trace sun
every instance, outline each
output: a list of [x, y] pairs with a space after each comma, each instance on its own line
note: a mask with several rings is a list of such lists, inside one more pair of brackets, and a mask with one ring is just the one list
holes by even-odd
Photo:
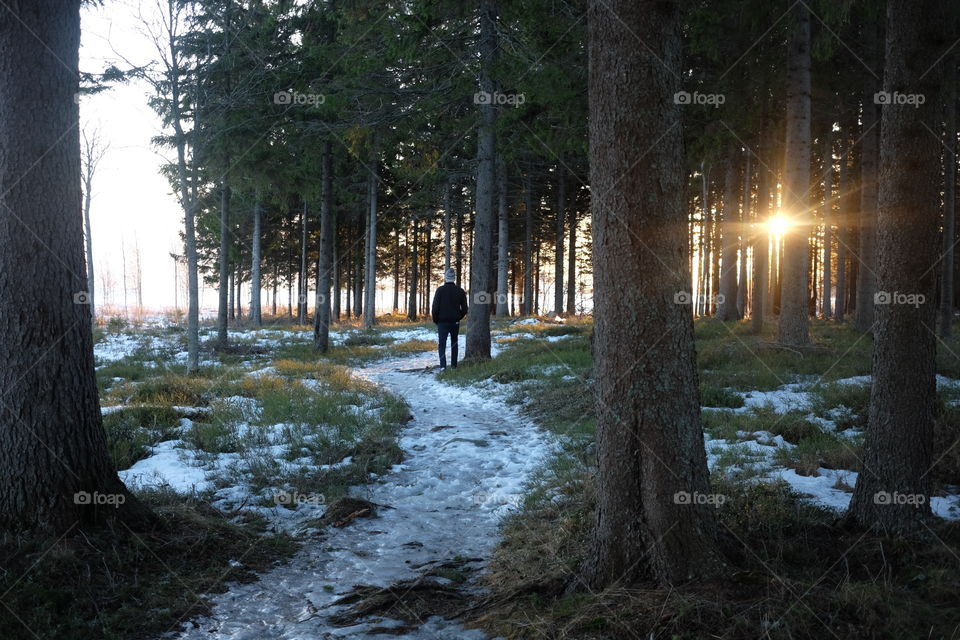
[[778, 236], [783, 236], [788, 232], [791, 226], [791, 221], [786, 217], [780, 214], [779, 214], [772, 217], [768, 222], [769, 229], [772, 234]]

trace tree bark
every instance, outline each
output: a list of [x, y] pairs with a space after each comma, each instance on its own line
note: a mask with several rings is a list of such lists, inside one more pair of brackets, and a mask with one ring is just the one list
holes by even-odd
[[506, 164], [501, 155], [498, 161], [498, 243], [496, 316], [505, 317], [509, 314], [508, 301], [509, 242], [508, 178]]
[[720, 220], [722, 265], [720, 273], [720, 288], [717, 304], [716, 318], [722, 321], [734, 321], [739, 320], [736, 304], [738, 289], [737, 279], [738, 207], [737, 189], [739, 181], [739, 169], [736, 156], [739, 152], [739, 145], [732, 145], [726, 160], [726, 169], [724, 183], [724, 193]]
[[847, 283], [848, 270], [846, 266], [849, 241], [848, 221], [849, 217], [849, 194], [847, 193], [849, 181], [849, 173], [848, 154], [849, 150], [848, 133], [841, 125], [840, 134], [840, 162], [838, 178], [837, 217], [838, 223], [837, 276], [836, 296], [833, 311], [833, 316], [836, 321], [843, 321], [846, 313]]
[[115, 471], [106, 446], [96, 383], [84, 256], [78, 93], [78, 54], [80, 38], [79, 0], [38, 0], [0, 5], [0, 159], [0, 367], [0, 525], [2, 532], [30, 531], [58, 535], [81, 525], [117, 518], [136, 528], [151, 521], [151, 513], [128, 492]]
[[576, 305], [575, 298], [577, 285], [576, 272], [577, 229], [577, 210], [572, 210], [570, 216], [570, 236], [567, 251], [568, 255], [567, 276], [567, 287], [566, 310], [568, 315], [575, 315], [576, 311]]
[[330, 302], [331, 274], [333, 266], [333, 251], [335, 243], [336, 228], [333, 209], [333, 178], [332, 145], [329, 140], [324, 140], [321, 156], [321, 182], [320, 231], [320, 247], [318, 261], [317, 288], [315, 300], [315, 310], [313, 335], [315, 349], [322, 354], [329, 350], [329, 334], [331, 309]]
[[230, 208], [231, 189], [228, 183], [226, 174], [221, 178], [220, 221], [220, 237], [219, 262], [217, 345], [221, 348], [225, 348], [228, 343], [228, 306], [230, 302], [229, 279], [230, 267]]
[[368, 180], [368, 218], [366, 227], [365, 264], [366, 279], [365, 300], [363, 307], [363, 327], [370, 330], [375, 324], [376, 299], [377, 211], [379, 176], [379, 156], [374, 150], [370, 162], [370, 174]]
[[[761, 334], [769, 306], [769, 261], [770, 247], [771, 183], [776, 182], [772, 171], [765, 163], [759, 174], [758, 197], [754, 227], [756, 231], [753, 238], [753, 280], [751, 314], [751, 332], [756, 335]], [[763, 135], [761, 151], [766, 159], [770, 157], [769, 149], [773, 146], [773, 138], [766, 117], [764, 117]]]
[[[491, 358], [490, 316], [492, 289], [491, 279], [493, 228], [496, 217], [496, 142], [495, 138], [496, 108], [492, 100], [488, 100], [479, 106], [481, 119], [477, 137], [477, 177], [473, 242], [470, 263], [470, 310], [467, 330], [464, 360], [484, 360]], [[497, 12], [496, 0], [480, 0], [479, 6], [480, 30], [480, 91], [492, 96], [496, 89], [493, 77], [498, 45], [496, 32]]]
[[563, 290], [564, 280], [563, 276], [564, 260], [565, 221], [566, 209], [566, 168], [562, 156], [557, 166], [557, 204], [555, 242], [555, 277], [554, 300], [554, 316], [560, 316], [563, 312]]
[[748, 226], [750, 215], [752, 168], [751, 170], [751, 156], [748, 151], [745, 160], [742, 203], [738, 228], [740, 236], [739, 245], [739, 257], [738, 261], [739, 267], [737, 298], [737, 309], [738, 319], [744, 318], [747, 310], [748, 274], [747, 268]]
[[936, 396], [935, 372], [936, 264], [938, 257], [940, 180], [940, 149], [926, 138], [940, 124], [942, 67], [939, 58], [947, 47], [945, 5], [889, 0], [887, 7], [887, 36], [884, 90], [889, 96], [924, 96], [923, 104], [898, 104], [895, 100], [884, 105], [882, 111], [877, 239], [879, 260], [872, 387], [863, 461], [848, 513], [857, 524], [893, 533], [917, 530], [930, 515], [933, 419]]
[[250, 286], [251, 292], [249, 318], [254, 327], [262, 326], [261, 303], [262, 279], [261, 265], [262, 261], [261, 251], [262, 243], [262, 208], [260, 192], [258, 188], [253, 207], [253, 221], [251, 255], [251, 282]]
[[824, 224], [822, 259], [823, 268], [821, 306], [821, 312], [824, 319], [829, 319], [832, 315], [832, 255], [833, 233], [832, 229], [833, 221], [833, 146], [832, 119], [827, 124], [824, 134], [822, 157], [823, 185], [824, 194], [823, 199], [823, 226]]
[[307, 317], [308, 278], [307, 274], [308, 234], [308, 211], [306, 198], [304, 198], [301, 216], [301, 235], [300, 268], [298, 278], [298, 307], [297, 316], [299, 325], [306, 325]]
[[[859, 227], [859, 267], [857, 271], [855, 317], [854, 321], [857, 329], [866, 332], [872, 329], [875, 317], [873, 297], [876, 291], [876, 271], [877, 267], [876, 234], [878, 195], [877, 173], [880, 133], [878, 108], [874, 96], [877, 90], [877, 81], [867, 72], [864, 76], [865, 83], [862, 101], [861, 171]], [[875, 55], [877, 37], [876, 28], [870, 20], [865, 23], [865, 38], [871, 59], [880, 58]]]
[[940, 336], [945, 339], [950, 339], [953, 333], [954, 285], [955, 256], [956, 186], [957, 179], [956, 154], [957, 126], [956, 111], [957, 93], [956, 86], [957, 78], [957, 57], [951, 56], [947, 62], [946, 82], [947, 92], [945, 116], [944, 187], [943, 238], [943, 252], [941, 269], [940, 316]]
[[809, 257], [808, 248], [808, 233], [811, 217], [809, 213], [810, 151], [811, 90], [810, 17], [807, 5], [791, 3], [795, 17], [789, 42], [787, 78], [787, 121], [785, 159], [785, 179], [783, 191], [784, 208], [792, 226], [785, 234], [781, 289], [781, 307], [778, 331], [779, 342], [790, 345], [804, 345], [809, 343], [807, 294]]
[[407, 311], [408, 319], [415, 320], [418, 314], [418, 299], [417, 295], [419, 282], [418, 275], [418, 261], [419, 221], [415, 216], [413, 219], [411, 261]]
[[538, 197], [535, 191], [535, 182], [532, 167], [527, 173], [524, 180], [525, 214], [524, 264], [523, 291], [523, 315], [531, 315], [534, 310], [533, 259], [534, 231], [534, 212], [537, 206]]
[[[675, 304], [676, 295], [690, 286], [686, 252], [686, 214], [684, 206], [684, 165], [679, 106], [672, 99], [679, 87], [681, 43], [679, 3], [649, 0], [593, 0], [589, 17], [589, 138], [594, 250], [595, 309], [594, 357], [597, 394], [598, 465], [596, 527], [581, 577], [593, 589], [617, 583], [630, 585], [650, 576], [664, 585], [717, 575], [723, 569], [716, 543], [715, 509], [699, 501], [710, 494], [700, 414], [690, 305]], [[638, 38], [650, 48], [637, 48]]]

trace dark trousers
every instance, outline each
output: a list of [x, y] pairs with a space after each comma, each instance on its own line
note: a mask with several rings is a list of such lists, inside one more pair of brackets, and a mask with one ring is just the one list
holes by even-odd
[[440, 366], [444, 368], [447, 366], [446, 355], [446, 346], [448, 334], [451, 339], [451, 355], [452, 367], [457, 367], [458, 357], [458, 343], [459, 323], [455, 322], [442, 322], [437, 324], [439, 344], [439, 350]]

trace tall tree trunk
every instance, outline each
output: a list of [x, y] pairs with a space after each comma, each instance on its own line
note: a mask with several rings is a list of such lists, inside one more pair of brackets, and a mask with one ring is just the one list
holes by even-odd
[[[673, 104], [673, 93], [679, 89], [681, 41], [679, 3], [659, 0], [593, 0], [589, 20], [589, 139], [594, 248], [595, 310], [594, 357], [597, 386], [597, 495], [596, 528], [583, 570], [583, 579], [592, 589], [618, 582], [628, 586], [651, 576], [663, 585], [715, 575], [723, 569], [716, 543], [715, 509], [701, 501], [710, 491], [700, 414], [690, 306], [675, 304], [675, 293], [688, 289], [684, 196], [684, 164], [679, 105]], [[651, 149], [638, 160], [636, 148]], [[636, 47], [638, 38], [649, 48]]]
[[936, 398], [935, 369], [936, 270], [931, 268], [938, 258], [940, 181], [939, 177], [940, 149], [926, 137], [940, 125], [942, 66], [939, 58], [950, 44], [945, 37], [946, 4], [891, 0], [887, 3], [887, 36], [884, 90], [888, 95], [924, 96], [923, 105], [887, 103], [882, 110], [877, 240], [879, 261], [872, 388], [862, 470], [858, 476], [848, 513], [860, 525], [895, 533], [920, 529], [930, 512], [933, 415]]
[[[766, 162], [759, 173], [758, 196], [754, 228], [757, 230], [753, 239], [753, 280], [751, 316], [751, 332], [758, 335], [762, 332], [765, 318], [768, 314], [770, 305], [768, 292], [769, 284], [769, 260], [771, 235], [769, 222], [771, 217], [771, 185], [775, 183], [775, 177]], [[765, 158], [771, 158], [770, 150], [773, 146], [773, 136], [765, 113], [763, 120], [761, 150]]]
[[354, 279], [353, 298], [353, 311], [354, 317], [361, 318], [363, 308], [364, 280], [364, 256], [360, 249], [360, 239], [364, 237], [366, 225], [366, 216], [362, 214], [358, 216], [359, 223], [356, 229], [357, 233], [357, 247], [354, 252], [354, 260], [353, 273]]
[[739, 227], [740, 238], [739, 247], [739, 268], [737, 298], [737, 306], [738, 320], [745, 316], [747, 308], [748, 274], [747, 268], [748, 224], [750, 218], [751, 186], [752, 175], [751, 170], [751, 154], [747, 152], [745, 162], [742, 204]]
[[722, 263], [720, 275], [720, 288], [717, 304], [716, 318], [722, 321], [739, 321], [736, 304], [738, 285], [737, 286], [738, 204], [737, 191], [740, 176], [737, 155], [739, 155], [739, 144], [734, 144], [728, 152], [724, 182], [724, 193], [720, 221]]
[[409, 286], [409, 296], [407, 310], [408, 319], [413, 320], [417, 319], [418, 307], [417, 301], [418, 283], [418, 261], [419, 221], [415, 216], [413, 219], [411, 259]]
[[525, 233], [524, 246], [523, 311], [523, 315], [531, 315], [534, 309], [533, 260], [534, 228], [534, 212], [538, 198], [536, 194], [532, 168], [527, 171], [524, 182], [525, 210]]
[[452, 179], [448, 176], [443, 187], [443, 208], [444, 212], [443, 221], [444, 243], [444, 273], [451, 268], [452, 261], [451, 214], [451, 183]]
[[[333, 280], [332, 293], [332, 315], [333, 319], [339, 322], [341, 315], [341, 300], [342, 290], [340, 256], [340, 244], [335, 232], [332, 241], [332, 276]], [[337, 217], [334, 211], [331, 226], [335, 231], [337, 228]]]
[[561, 155], [561, 160], [557, 166], [557, 202], [555, 248], [555, 278], [554, 301], [554, 315], [558, 316], [563, 313], [563, 287], [564, 283], [563, 270], [565, 257], [564, 251], [566, 205], [566, 168]]
[[230, 256], [230, 209], [231, 189], [228, 182], [228, 177], [225, 173], [221, 180], [220, 219], [219, 277], [218, 292], [218, 330], [217, 343], [220, 348], [225, 348], [228, 343], [228, 306], [230, 302], [229, 290]]
[[957, 120], [956, 115], [957, 91], [956, 87], [957, 77], [957, 56], [950, 56], [947, 61], [946, 83], [947, 93], [945, 116], [945, 150], [943, 156], [944, 174], [943, 252], [941, 268], [940, 323], [940, 336], [947, 339], [952, 338], [953, 312], [954, 304], [955, 236], [957, 171], [956, 162]]
[[[86, 251], [87, 299], [89, 306], [89, 311], [91, 326], [95, 326], [96, 320], [95, 275], [94, 266], [91, 219], [92, 186], [93, 178], [93, 165], [88, 165], [85, 169], [83, 190], [84, 204], [83, 210]], [[88, 150], [88, 164], [93, 161]]]
[[847, 192], [849, 187], [849, 163], [848, 154], [849, 150], [848, 133], [842, 126], [840, 132], [840, 163], [838, 179], [837, 215], [838, 223], [837, 278], [836, 296], [833, 313], [834, 320], [843, 321], [846, 313], [847, 283], [847, 257], [849, 241], [848, 223], [849, 219], [849, 196]]
[[[505, 160], [501, 155], [498, 159], [498, 240], [496, 316], [501, 317], [508, 316], [508, 291], [509, 249], [509, 218], [508, 195], [508, 178]], [[565, 233], [565, 230], [561, 229], [561, 233]]]
[[787, 80], [787, 117], [785, 160], [785, 179], [783, 191], [784, 207], [792, 224], [785, 235], [781, 290], [781, 307], [778, 331], [779, 342], [791, 345], [809, 344], [807, 291], [809, 258], [808, 247], [809, 211], [811, 90], [810, 15], [807, 7], [804, 3], [795, 4], [791, 3], [794, 20], [789, 41]]
[[229, 274], [228, 273], [229, 281], [228, 287], [229, 299], [228, 303], [229, 317], [230, 320], [235, 319], [235, 291], [234, 286], [235, 274], [232, 268]]
[[321, 178], [320, 239], [313, 337], [315, 349], [324, 354], [329, 348], [331, 271], [333, 267], [333, 252], [335, 244], [336, 226], [333, 209], [333, 178], [332, 145], [329, 140], [324, 140], [321, 156]]
[[79, 109], [75, 100], [79, 87], [78, 55], [80, 36], [80, 1], [40, 0], [0, 5], [0, 162], [0, 393], [0, 532], [31, 530], [55, 535], [68, 532], [75, 526], [115, 518], [137, 528], [151, 519], [150, 513], [126, 489], [114, 470], [103, 429], [94, 366], [92, 331], [87, 304], [80, 174]]
[[824, 224], [822, 263], [823, 267], [821, 306], [822, 315], [825, 320], [832, 317], [832, 254], [833, 234], [832, 230], [833, 220], [833, 153], [832, 118], [827, 124], [824, 134], [822, 157], [823, 189], [823, 226]]
[[398, 228], [395, 233], [394, 256], [394, 289], [392, 310], [394, 314], [398, 313], [399, 309], [400, 288], [401, 258], [400, 231]]
[[578, 222], [576, 209], [570, 214], [570, 233], [568, 250], [567, 281], [567, 299], [566, 310], [568, 315], [574, 315], [576, 312], [575, 298], [577, 285], [576, 274], [577, 227]]
[[[473, 242], [470, 261], [470, 316], [468, 322], [464, 360], [482, 360], [491, 358], [490, 314], [492, 289], [491, 274], [493, 229], [496, 218], [496, 142], [495, 138], [496, 108], [492, 100], [488, 100], [479, 106], [481, 119], [477, 136], [477, 172]], [[498, 46], [496, 28], [497, 18], [497, 0], [480, 0], [479, 7], [480, 31], [479, 53], [480, 57], [480, 90], [491, 97], [497, 88], [493, 78]]]
[[249, 317], [253, 326], [258, 327], [262, 325], [261, 304], [262, 278], [261, 266], [262, 262], [261, 252], [262, 242], [262, 208], [260, 192], [258, 188], [253, 208], [253, 222], [251, 256], [251, 297]]
[[302, 325], [306, 324], [307, 314], [308, 279], [307, 274], [308, 236], [308, 215], [307, 200], [304, 198], [301, 216], [301, 237], [300, 268], [298, 278], [298, 309], [297, 314], [298, 320], [298, 324]]
[[368, 329], [373, 327], [375, 322], [376, 302], [376, 263], [377, 249], [376, 245], [377, 239], [377, 208], [379, 180], [378, 172], [379, 168], [379, 160], [378, 153], [374, 151], [370, 163], [370, 175], [368, 179], [368, 216], [366, 228], [365, 265], [366, 278], [365, 302], [363, 306], [363, 326]]
[[[875, 317], [873, 297], [876, 291], [876, 272], [879, 264], [876, 249], [876, 232], [878, 197], [877, 175], [880, 133], [878, 107], [874, 98], [878, 84], [872, 74], [868, 73], [864, 75], [865, 83], [862, 101], [861, 171], [859, 229], [859, 255], [856, 286], [855, 327], [864, 332], [872, 330]], [[871, 60], [879, 60], [876, 27], [869, 19], [865, 24], [865, 39]]]

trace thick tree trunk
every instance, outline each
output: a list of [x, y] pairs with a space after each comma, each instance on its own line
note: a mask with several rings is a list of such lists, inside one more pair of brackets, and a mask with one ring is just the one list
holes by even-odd
[[375, 324], [376, 295], [377, 217], [377, 210], [379, 178], [378, 174], [379, 164], [379, 156], [375, 151], [370, 161], [370, 175], [368, 179], [368, 216], [366, 228], [365, 261], [366, 284], [365, 299], [363, 307], [363, 327], [369, 329]]
[[809, 344], [807, 295], [809, 258], [808, 241], [811, 216], [809, 212], [811, 91], [810, 16], [807, 5], [791, 3], [794, 22], [789, 42], [787, 78], [787, 117], [785, 159], [785, 179], [783, 191], [784, 208], [792, 226], [785, 234], [781, 289], [781, 307], [777, 339], [782, 343], [792, 345]]
[[[858, 265], [856, 285], [855, 327], [865, 332], [872, 329], [875, 317], [873, 297], [876, 291], [876, 271], [878, 267], [876, 248], [876, 232], [878, 197], [878, 186], [877, 181], [880, 132], [878, 108], [874, 97], [877, 90], [877, 82], [871, 74], [864, 74], [865, 82], [862, 104], [861, 169]], [[874, 60], [880, 57], [873, 52], [877, 49], [876, 27], [868, 21], [865, 26], [868, 50]]]
[[823, 224], [824, 228], [823, 237], [822, 262], [823, 267], [821, 305], [821, 312], [824, 319], [829, 319], [832, 315], [832, 254], [833, 234], [832, 229], [833, 221], [833, 150], [832, 119], [827, 125], [824, 134], [822, 157], [823, 189]]
[[720, 288], [717, 304], [716, 318], [722, 321], [734, 321], [739, 320], [736, 304], [738, 292], [737, 276], [738, 216], [738, 201], [737, 194], [739, 179], [739, 169], [736, 156], [739, 152], [739, 145], [735, 145], [730, 151], [726, 161], [726, 169], [724, 181], [724, 193], [721, 211], [721, 253], [722, 261], [720, 277]]
[[[589, 18], [589, 137], [594, 249], [595, 313], [594, 355], [597, 396], [598, 467], [596, 529], [583, 570], [583, 581], [593, 589], [617, 582], [628, 586], [650, 576], [665, 585], [718, 574], [723, 568], [715, 540], [716, 528], [709, 486], [700, 414], [690, 305], [675, 304], [676, 294], [689, 288], [684, 200], [684, 164], [679, 105], [673, 103], [673, 94], [679, 89], [681, 41], [679, 3], [649, 0], [593, 0]], [[637, 148], [651, 150], [638, 159]], [[637, 48], [638, 38], [650, 48]]]
[[221, 180], [219, 271], [218, 296], [218, 324], [217, 345], [221, 348], [225, 348], [228, 343], [228, 306], [230, 302], [229, 288], [230, 258], [230, 208], [231, 189], [227, 181], [226, 173]]
[[[884, 91], [895, 98], [883, 106], [879, 180], [878, 243], [878, 282], [872, 388], [862, 470], [858, 477], [848, 513], [856, 523], [894, 533], [919, 529], [930, 513], [933, 416], [936, 399], [935, 368], [936, 270], [931, 268], [938, 259], [940, 181], [939, 177], [940, 149], [926, 137], [940, 125], [942, 65], [938, 59], [950, 44], [944, 36], [944, 5], [929, 5], [908, 0], [889, 0], [887, 7], [887, 37]], [[897, 103], [895, 96], [924, 96], [923, 105]]]
[[333, 252], [335, 244], [336, 228], [333, 209], [333, 178], [332, 143], [325, 139], [321, 156], [321, 178], [320, 239], [313, 337], [316, 350], [324, 354], [329, 348], [331, 270], [333, 266]]
[[944, 169], [943, 254], [941, 266], [940, 317], [940, 336], [946, 339], [952, 338], [953, 326], [955, 253], [956, 189], [957, 178], [956, 155], [957, 125], [956, 111], [957, 93], [956, 85], [957, 79], [957, 57], [951, 56], [947, 62], [946, 82], [947, 94], [945, 112], [945, 150], [943, 155]]
[[79, 0], [39, 0], [0, 5], [0, 160], [0, 398], [0, 532], [29, 530], [60, 535], [82, 525], [117, 517], [135, 528], [150, 521], [150, 512], [129, 494], [116, 474], [107, 449], [96, 385], [84, 257], [80, 170], [79, 113], [77, 102], [80, 29]]
[[[477, 174], [473, 241], [470, 262], [470, 310], [467, 330], [464, 360], [482, 360], [491, 358], [490, 313], [493, 284], [491, 279], [493, 228], [496, 218], [496, 142], [495, 138], [496, 108], [492, 100], [488, 100], [479, 106], [481, 120], [477, 136]], [[479, 8], [480, 30], [479, 52], [481, 69], [480, 74], [480, 91], [492, 96], [496, 89], [492, 74], [496, 60], [498, 46], [496, 29], [497, 13], [496, 0], [480, 0]]]
[[262, 244], [262, 207], [260, 194], [258, 189], [253, 208], [253, 223], [251, 253], [251, 297], [249, 317], [253, 326], [258, 327], [262, 325], [261, 304], [262, 278], [261, 266], [262, 262], [261, 252]]
[[498, 240], [496, 316], [501, 317], [508, 316], [508, 281], [509, 259], [509, 218], [508, 195], [508, 179], [506, 163], [501, 156], [498, 161]]
[[563, 272], [565, 255], [564, 254], [566, 204], [566, 167], [561, 159], [557, 166], [557, 203], [555, 243], [555, 278], [553, 314], [557, 316], [563, 314], [563, 287], [564, 283]]

